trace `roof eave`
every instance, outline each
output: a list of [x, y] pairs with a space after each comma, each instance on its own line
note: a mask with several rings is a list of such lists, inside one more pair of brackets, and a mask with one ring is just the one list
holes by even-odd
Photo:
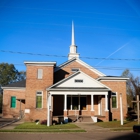
[[26, 89], [26, 87], [0, 87], [3, 89]]
[[88, 92], [93, 91], [99, 91], [97, 92], [104, 91], [110, 91], [110, 89], [69, 89], [71, 88], [63, 89], [51, 88], [50, 90], [48, 87], [47, 91], [86, 91], [86, 92], [90, 91]]
[[98, 80], [123, 80], [127, 81], [129, 78], [116, 77], [100, 77], [96, 80], [100, 81]]

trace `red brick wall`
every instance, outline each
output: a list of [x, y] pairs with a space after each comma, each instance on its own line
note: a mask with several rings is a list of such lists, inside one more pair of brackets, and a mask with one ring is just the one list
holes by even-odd
[[[120, 93], [122, 93], [122, 97], [123, 109], [123, 115], [125, 119], [127, 112], [127, 102], [126, 87], [126, 81], [100, 81], [107, 86], [112, 89], [112, 92], [117, 92], [117, 96], [118, 106], [117, 108], [112, 108], [112, 106], [110, 107], [111, 109], [112, 115], [112, 119], [115, 119], [120, 120]], [[111, 97], [110, 99], [110, 103], [112, 103], [111, 101]]]
[[[33, 65], [27, 66], [26, 83], [26, 96], [25, 94], [26, 100], [26, 104], [25, 108], [28, 109], [30, 109], [30, 113], [26, 113], [25, 118], [26, 121], [42, 120], [46, 120], [47, 114], [47, 93], [46, 88], [52, 85], [53, 83], [53, 74], [54, 70], [53, 66], [33, 66]], [[38, 91], [43, 91], [43, 108], [39, 109], [36, 108], [36, 92]], [[43, 78], [41, 79], [37, 79], [37, 71], [38, 69], [42, 69], [43, 71]]]
[[[3, 116], [4, 118], [8, 118], [19, 117], [20, 111], [20, 101], [16, 100], [16, 108], [11, 108], [11, 96], [16, 96], [16, 99], [25, 99], [25, 90], [6, 90], [5, 88], [3, 95]], [[23, 101], [21, 104], [21, 110], [24, 110], [25, 106], [25, 104]]]
[[78, 63], [78, 62], [75, 61], [71, 63], [66, 66], [60, 70], [56, 72], [55, 73], [54, 75], [55, 83], [67, 77], [72, 74], [74, 73], [70, 70], [73, 68], [79, 68], [80, 70], [81, 71], [92, 77], [96, 79], [96, 78], [100, 77], [98, 75], [89, 69]]

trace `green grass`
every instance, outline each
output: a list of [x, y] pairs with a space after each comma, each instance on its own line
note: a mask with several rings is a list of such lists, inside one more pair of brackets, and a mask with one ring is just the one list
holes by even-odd
[[135, 125], [137, 125], [137, 122], [135, 121], [124, 121], [124, 125], [121, 125], [120, 121], [113, 121], [109, 122], [99, 122], [95, 124], [95, 125], [106, 128], [118, 128], [131, 127], [131, 128]]
[[6, 130], [3, 129], [1, 130], [0, 131], [1, 132], [38, 132], [38, 133], [42, 132], [40, 133], [45, 132], [86, 132], [86, 131], [82, 129], [74, 130], [76, 129], [71, 130], [67, 129], [14, 129], [8, 130], [4, 129]]
[[14, 128], [17, 129], [81, 129], [79, 127], [74, 124], [69, 124], [68, 122], [68, 124], [54, 125], [48, 127], [47, 125], [43, 125], [39, 124], [38, 125], [35, 123], [26, 122], [24, 123], [19, 125]]
[[36, 123], [25, 122], [25, 123], [19, 125], [15, 127], [15, 129], [8, 130], [4, 129], [1, 129], [0, 132], [86, 132], [86, 131], [80, 128], [74, 124], [71, 124], [67, 123], [69, 124], [54, 125], [48, 127], [47, 125], [36, 124]]

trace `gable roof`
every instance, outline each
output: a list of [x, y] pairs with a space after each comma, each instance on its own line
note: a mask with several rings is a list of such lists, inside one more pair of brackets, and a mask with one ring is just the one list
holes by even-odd
[[67, 61], [55, 68], [54, 72], [55, 72], [66, 66], [75, 61], [79, 63], [85, 67], [89, 69], [95, 73], [100, 76], [106, 76], [106, 75], [94, 68], [89, 65], [81, 60], [82, 59], [77, 58], [73, 58]]
[[25, 88], [26, 86], [26, 80], [22, 80], [22, 81], [15, 82], [8, 85], [2, 87], [2, 89], [4, 89], [9, 88], [7, 89], [12, 88]]
[[[110, 88], [96, 80], [88, 75], [81, 71], [78, 71], [64, 79], [56, 83], [48, 88], [46, 89], [49, 90], [85, 90], [83, 89], [88, 90], [104, 90], [109, 91], [110, 89]], [[83, 77], [84, 82], [82, 83], [75, 83], [74, 80], [77, 79], [82, 79]]]

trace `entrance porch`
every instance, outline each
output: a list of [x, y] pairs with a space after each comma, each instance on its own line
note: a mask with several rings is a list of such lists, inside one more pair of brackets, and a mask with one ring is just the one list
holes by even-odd
[[[97, 119], [98, 118], [104, 121], [108, 121], [109, 120], [108, 101], [108, 92], [103, 92], [103, 93], [85, 94], [68, 94], [68, 93], [56, 95], [57, 94], [50, 94], [51, 97], [52, 95], [53, 101], [53, 102], [51, 106], [53, 106], [52, 109], [52, 113], [53, 119], [60, 118], [65, 122], [67, 122], [71, 120], [73, 121], [80, 120], [84, 120], [81, 118], [86, 118], [90, 117], [95, 122]], [[70, 119], [73, 118], [75, 119]]]

